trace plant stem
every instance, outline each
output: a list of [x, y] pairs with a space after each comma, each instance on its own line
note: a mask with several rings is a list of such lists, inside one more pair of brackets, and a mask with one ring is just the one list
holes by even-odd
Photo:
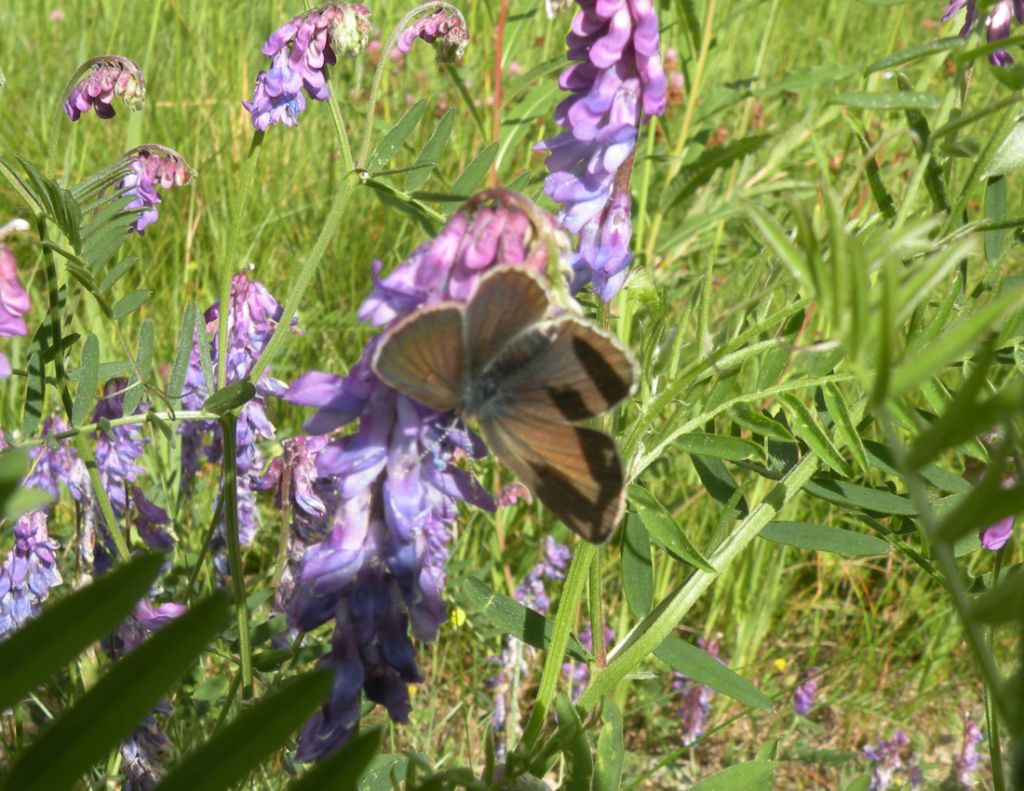
[[228, 555], [236, 610], [239, 639], [239, 647], [244, 699], [252, 695], [252, 670], [248, 615], [238, 522], [238, 491], [237, 468], [236, 425], [237, 417], [233, 414], [227, 414], [220, 421], [223, 444], [223, 488], [225, 527]]

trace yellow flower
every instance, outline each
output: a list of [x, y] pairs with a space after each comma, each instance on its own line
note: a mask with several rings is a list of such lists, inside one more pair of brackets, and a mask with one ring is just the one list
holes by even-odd
[[773, 664], [776, 669], [781, 672], [786, 670], [787, 666], [787, 661], [781, 657], [774, 660]]
[[459, 607], [454, 607], [450, 612], [449, 617], [449, 621], [452, 627], [456, 629], [461, 628], [465, 623], [467, 619], [466, 611]]

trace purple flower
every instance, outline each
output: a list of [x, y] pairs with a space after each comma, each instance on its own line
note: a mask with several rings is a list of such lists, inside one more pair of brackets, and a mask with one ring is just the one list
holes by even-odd
[[958, 788], [970, 791], [974, 788], [974, 776], [980, 764], [980, 757], [975, 746], [983, 739], [979, 726], [970, 717], [964, 716], [964, 732], [961, 751], [954, 759], [954, 763], [951, 772], [951, 780], [956, 783]]
[[[28, 330], [23, 315], [30, 309], [30, 300], [18, 277], [16, 259], [8, 246], [0, 242], [0, 337], [12, 337], [26, 335]], [[6, 379], [11, 373], [10, 363], [5, 354], [0, 353], [0, 379]]]
[[435, 46], [437, 63], [456, 63], [462, 61], [469, 39], [469, 34], [465, 19], [457, 9], [449, 6], [436, 11], [430, 15], [415, 21], [400, 33], [391, 54], [392, 59], [399, 59], [410, 51], [416, 40], [420, 39]]
[[804, 682], [794, 690], [793, 701], [795, 710], [798, 715], [806, 717], [813, 706], [815, 697], [819, 683], [819, 679], [817, 675], [817, 668], [805, 674], [805, 678]]
[[571, 557], [571, 550], [566, 546], [559, 544], [550, 535], [545, 537], [544, 556], [531, 570], [515, 591], [515, 600], [543, 614], [547, 613], [550, 603], [546, 590], [545, 582], [556, 582], [564, 579], [568, 562]]
[[[569, 695], [575, 701], [589, 682], [590, 676], [590, 668], [588, 664], [570, 661], [562, 664], [563, 673], [569, 680]], [[593, 641], [592, 627], [589, 623], [580, 631], [579, 640], [589, 652], [593, 652], [594, 648]], [[604, 643], [606, 648], [615, 640], [615, 632], [609, 625], [604, 624]]]
[[[1003, 548], [1012, 537], [1016, 519], [1011, 515], [991, 525], [980, 530], [979, 535], [982, 548], [992, 551], [997, 551]], [[1002, 479], [1001, 488], [1005, 490], [1013, 488], [1015, 480], [1011, 475]]]
[[[121, 791], [147, 791], [157, 785], [166, 772], [165, 767], [172, 757], [172, 745], [167, 735], [158, 723], [154, 714], [149, 714], [131, 736], [122, 743], [120, 749], [124, 779]], [[165, 702], [154, 708], [154, 713], [170, 714], [172, 710], [169, 703]]]
[[149, 635], [184, 613], [187, 609], [184, 605], [173, 602], [168, 602], [155, 607], [148, 599], [144, 599], [135, 606], [132, 614], [119, 628], [117, 633], [120, 643], [116, 651], [118, 655], [126, 654], [134, 650]]
[[862, 751], [865, 757], [874, 763], [868, 789], [871, 791], [884, 791], [890, 787], [899, 774], [915, 788], [922, 783], [920, 768], [917, 764], [910, 743], [909, 737], [903, 730], [897, 730], [890, 740], [881, 740], [875, 745], [866, 745]]
[[72, 89], [65, 102], [65, 111], [72, 121], [76, 121], [92, 107], [98, 116], [105, 119], [113, 117], [115, 113], [112, 104], [114, 97], [120, 96], [131, 111], [139, 110], [144, 106], [145, 92], [145, 82], [140, 68], [132, 60], [119, 56], [103, 56], [92, 61], [86, 74]]
[[[679, 719], [683, 746], [691, 746], [703, 736], [710, 711], [710, 701], [713, 693], [710, 688], [697, 684], [680, 672], [676, 672], [672, 683], [678, 702], [677, 715]], [[720, 642], [715, 638], [698, 637], [697, 642], [698, 646], [711, 656], [724, 664], [720, 657]]]
[[251, 113], [255, 130], [263, 132], [270, 126], [279, 123], [294, 127], [306, 104], [302, 90], [312, 99], [325, 102], [329, 97], [326, 68], [336, 63], [336, 51], [354, 56], [365, 48], [370, 28], [368, 8], [352, 3], [333, 3], [294, 17], [273, 33], [262, 47], [263, 54], [271, 58], [271, 68], [258, 74], [251, 102], [243, 102], [243, 106]]
[[578, 252], [573, 262], [574, 273], [573, 288], [578, 289], [590, 281], [603, 300], [609, 301], [623, 285], [630, 260], [629, 242], [631, 235], [629, 182], [639, 125], [643, 118], [663, 114], [666, 102], [666, 80], [659, 53], [658, 21], [652, 0], [578, 0], [579, 7], [567, 39], [569, 59], [576, 62], [560, 75], [559, 86], [573, 93], [556, 108], [555, 120], [566, 130], [536, 147], [550, 153], [546, 164], [551, 172], [545, 183], [545, 192], [562, 207], [558, 217], [568, 231], [579, 234]]
[[[389, 388], [375, 377], [369, 363], [378, 340], [373, 338], [346, 377], [313, 371], [298, 378], [284, 397], [293, 403], [320, 408], [305, 424], [309, 433], [322, 434], [358, 420], [355, 431], [326, 445], [317, 456], [318, 475], [334, 481], [337, 502], [326, 537], [305, 551], [288, 611], [291, 626], [307, 632], [333, 618], [336, 623], [331, 655], [324, 662], [337, 670], [335, 692], [300, 737], [298, 755], [303, 761], [322, 757], [345, 741], [358, 718], [358, 691], [386, 706], [394, 721], [404, 722], [409, 708], [407, 683], [420, 680], [408, 631], [421, 641], [433, 640], [447, 613], [442, 595], [451, 529], [460, 501], [491, 510], [495, 504], [469, 473], [455, 465], [462, 457], [479, 458], [485, 451], [480, 441], [451, 415], [434, 412]], [[554, 221], [511, 192], [493, 191], [482, 194], [462, 207], [434, 240], [419, 248], [387, 278], [379, 278], [380, 264], [375, 262], [375, 288], [360, 308], [359, 317], [379, 328], [426, 304], [466, 298], [485, 270], [499, 263], [522, 263], [544, 272], [547, 255], [539, 230], [552, 231]]]
[[56, 564], [56, 552], [60, 545], [50, 538], [47, 531], [48, 514], [43, 509], [21, 516], [13, 525], [15, 543], [0, 568], [0, 639], [6, 637], [38, 614], [51, 589], [63, 582]]
[[[986, 40], [990, 43], [1008, 38], [1010, 34], [1011, 23], [1015, 18], [1018, 24], [1024, 23], [1024, 0], [997, 0], [984, 20], [986, 31]], [[948, 6], [942, 17], [942, 21], [948, 21], [962, 9], [966, 9], [965, 22], [959, 34], [966, 39], [971, 33], [977, 20], [977, 0], [953, 0]], [[1008, 66], [1014, 64], [1014, 59], [1006, 49], [999, 49], [989, 55], [990, 62], [997, 66]]]
[[171, 149], [157, 145], [145, 145], [129, 151], [125, 156], [127, 173], [117, 184], [124, 197], [133, 197], [125, 206], [125, 210], [140, 210], [131, 227], [142, 236], [146, 227], [157, 221], [158, 217], [157, 205], [162, 201], [156, 188], [160, 186], [166, 189], [187, 184], [193, 178], [193, 173], [183, 158]]

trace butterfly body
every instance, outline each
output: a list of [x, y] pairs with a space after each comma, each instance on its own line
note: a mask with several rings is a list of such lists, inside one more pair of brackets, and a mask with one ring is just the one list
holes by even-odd
[[605, 412], [632, 392], [636, 366], [630, 353], [615, 337], [569, 313], [549, 318], [550, 301], [539, 277], [526, 268], [501, 266], [486, 274], [466, 303], [440, 303], [412, 313], [385, 332], [374, 356], [373, 369], [382, 380], [407, 396], [439, 411], [455, 410], [462, 418], [475, 420], [489, 449], [527, 485], [561, 520], [589, 541], [602, 542], [610, 537], [622, 514], [624, 477], [616, 446], [606, 432], [574, 424]]

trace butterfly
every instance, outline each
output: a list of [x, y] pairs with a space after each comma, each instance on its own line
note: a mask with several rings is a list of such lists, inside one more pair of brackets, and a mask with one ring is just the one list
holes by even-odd
[[461, 418], [475, 421], [488, 448], [566, 525], [589, 542], [603, 543], [611, 537], [624, 509], [624, 471], [615, 443], [605, 431], [575, 424], [608, 411], [633, 391], [637, 367], [631, 353], [616, 337], [569, 313], [548, 317], [551, 302], [541, 279], [528, 268], [499, 265], [484, 275], [466, 302], [442, 302], [416, 310], [383, 333], [372, 360], [373, 371], [385, 383], [414, 400], [440, 412], [455, 411]]

